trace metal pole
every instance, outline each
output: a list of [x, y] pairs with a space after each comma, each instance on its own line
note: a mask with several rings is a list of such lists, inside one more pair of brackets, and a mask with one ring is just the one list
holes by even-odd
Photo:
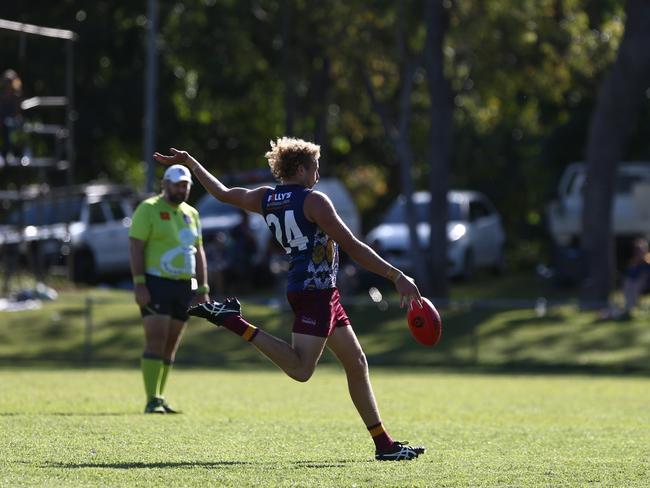
[[[65, 157], [67, 161], [66, 176], [66, 184], [69, 186], [73, 185], [75, 178], [75, 163], [74, 124], [77, 117], [74, 104], [74, 39], [69, 39], [64, 41], [65, 45], [66, 72], [65, 77], [66, 107], [66, 124], [67, 134], [65, 140]], [[74, 254], [70, 245], [70, 250], [65, 257], [68, 276], [72, 279], [75, 273], [74, 266]], [[69, 235], [71, 213], [67, 211], [68, 217], [66, 220], [66, 234]]]
[[65, 79], [67, 100], [66, 109], [66, 126], [67, 130], [66, 147], [66, 158], [68, 162], [67, 175], [67, 185], [73, 185], [75, 174], [75, 158], [74, 133], [74, 123], [77, 117], [74, 107], [74, 41], [71, 39], [65, 42], [66, 46], [66, 81]]
[[93, 315], [92, 306], [93, 304], [92, 297], [88, 296], [85, 301], [85, 327], [84, 350], [84, 360], [86, 364], [90, 364], [92, 360], [92, 343], [93, 321]]
[[472, 351], [472, 361], [474, 366], [479, 366], [479, 337], [478, 326], [475, 324], [472, 330], [471, 337], [472, 345], [471, 343]]
[[157, 0], [148, 0], [147, 13], [147, 35], [146, 68], [145, 84], [144, 88], [145, 94], [144, 141], [144, 145], [143, 160], [146, 164], [146, 191], [149, 193], [153, 191], [153, 183], [155, 171], [155, 165], [152, 155], [154, 151], [156, 127], [157, 103], [157, 68], [158, 61], [157, 44], [158, 18], [158, 5]]

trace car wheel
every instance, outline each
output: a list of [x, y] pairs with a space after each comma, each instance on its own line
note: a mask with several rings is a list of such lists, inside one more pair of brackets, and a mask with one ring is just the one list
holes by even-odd
[[95, 283], [96, 278], [94, 258], [91, 251], [87, 250], [81, 250], [75, 252], [73, 256], [72, 280], [77, 283], [82, 283], [91, 284]]

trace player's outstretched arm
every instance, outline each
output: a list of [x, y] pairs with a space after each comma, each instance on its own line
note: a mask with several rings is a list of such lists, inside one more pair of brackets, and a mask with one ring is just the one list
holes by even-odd
[[235, 187], [229, 188], [207, 170], [193, 157], [186, 151], [170, 148], [171, 155], [164, 155], [158, 152], [153, 155], [154, 159], [164, 165], [181, 164], [189, 168], [205, 189], [216, 198], [222, 201], [256, 213], [262, 213], [261, 204], [262, 198], [268, 187], [260, 187], [252, 190], [244, 188]]
[[304, 208], [306, 217], [313, 221], [328, 235], [337, 242], [340, 246], [354, 261], [367, 270], [389, 279], [393, 282], [401, 298], [401, 307], [407, 306], [411, 309], [411, 301], [416, 300], [421, 307], [421, 295], [414, 280], [381, 258], [374, 250], [358, 239], [354, 235], [338, 215], [332, 203], [326, 195], [315, 191], [306, 199]]

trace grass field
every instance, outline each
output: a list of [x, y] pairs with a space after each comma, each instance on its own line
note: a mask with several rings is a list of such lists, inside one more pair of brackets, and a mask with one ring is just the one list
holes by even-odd
[[142, 416], [141, 381], [138, 370], [62, 370], [16, 369], [0, 371], [0, 486], [29, 486], [355, 486], [384, 487], [433, 486], [476, 487], [605, 486], [618, 487], [647, 486], [650, 475], [650, 382], [649, 378], [590, 376], [472, 375], [443, 373], [430, 369], [373, 369], [373, 380], [385, 423], [396, 437], [427, 445], [430, 451], [410, 463], [375, 463], [372, 444], [349, 400], [341, 370], [325, 366], [307, 384], [294, 383], [278, 371], [177, 370], [172, 375], [167, 396], [186, 412], [178, 416]]
[[[474, 282], [452, 288], [452, 298], [458, 301], [466, 300], [525, 299], [533, 303], [535, 297], [542, 294], [552, 300], [562, 300], [562, 305], [549, 307], [545, 316], [538, 316], [533, 308], [457, 307], [442, 309], [443, 333], [441, 342], [434, 348], [425, 348], [417, 344], [409, 334], [404, 313], [392, 300], [383, 312], [366, 295], [359, 296], [356, 305], [346, 305], [355, 329], [368, 356], [374, 364], [389, 366], [435, 366], [496, 369], [597, 371], [611, 373], [632, 371], [650, 373], [650, 316], [647, 298], [643, 308], [629, 321], [596, 321], [595, 312], [582, 312], [556, 290], [541, 288], [538, 282], [517, 277], [504, 277], [497, 280], [485, 277]], [[42, 309], [12, 313], [0, 311], [0, 366], [52, 364], [59, 365], [136, 366], [142, 347], [142, 325], [131, 292], [100, 289], [63, 291], [57, 301], [45, 303]], [[268, 365], [252, 348], [242, 348], [238, 338], [221, 329], [217, 329], [198, 319], [192, 319], [177, 357], [178, 363], [210, 367], [247, 368]], [[249, 321], [285, 339], [289, 338], [291, 313], [256, 304], [254, 297], [243, 297], [244, 315]], [[92, 334], [87, 338], [85, 332], [88, 323], [92, 324]], [[86, 304], [90, 298], [92, 304], [89, 310]], [[329, 354], [323, 361], [331, 361]]]
[[[125, 291], [64, 288], [57, 299], [36, 310], [0, 313], [0, 486], [344, 486], [393, 487], [426, 486], [463, 487], [650, 486], [650, 335], [648, 303], [628, 322], [596, 321], [594, 312], [580, 312], [566, 296], [519, 277], [483, 280], [451, 289], [456, 304], [465, 300], [533, 299], [539, 295], [561, 303], [540, 316], [533, 308], [453, 307], [442, 309], [443, 338], [434, 349], [417, 345], [408, 332], [403, 312], [392, 301], [384, 311], [366, 299], [346, 307], [371, 365], [372, 377], [385, 424], [397, 439], [427, 445], [429, 452], [412, 463], [378, 463], [373, 460], [373, 446], [348, 397], [343, 372], [328, 353], [313, 379], [305, 385], [292, 382], [238, 337], [196, 319], [190, 321], [167, 392], [170, 400], [186, 412], [180, 416], [143, 416], [144, 401], [138, 362], [142, 349], [142, 328], [131, 293]], [[288, 312], [257, 304], [253, 297], [243, 298], [246, 318], [283, 338], [289, 338]]]

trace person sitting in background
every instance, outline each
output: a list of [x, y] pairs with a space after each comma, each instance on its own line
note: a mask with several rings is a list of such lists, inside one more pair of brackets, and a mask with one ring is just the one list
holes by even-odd
[[643, 238], [638, 238], [633, 242], [632, 256], [624, 272], [622, 286], [624, 298], [624, 309], [621, 318], [629, 318], [632, 310], [638, 305], [638, 301], [650, 282], [650, 260], [649, 245], [647, 240]]
[[632, 311], [638, 304], [640, 297], [650, 284], [650, 260], [649, 245], [647, 240], [643, 238], [636, 238], [632, 245], [631, 256], [623, 272], [622, 283], [622, 289], [624, 300], [624, 305], [622, 310], [617, 306], [611, 306], [605, 309], [601, 310], [598, 316], [598, 320], [610, 320], [614, 319], [625, 320], [630, 319]]

